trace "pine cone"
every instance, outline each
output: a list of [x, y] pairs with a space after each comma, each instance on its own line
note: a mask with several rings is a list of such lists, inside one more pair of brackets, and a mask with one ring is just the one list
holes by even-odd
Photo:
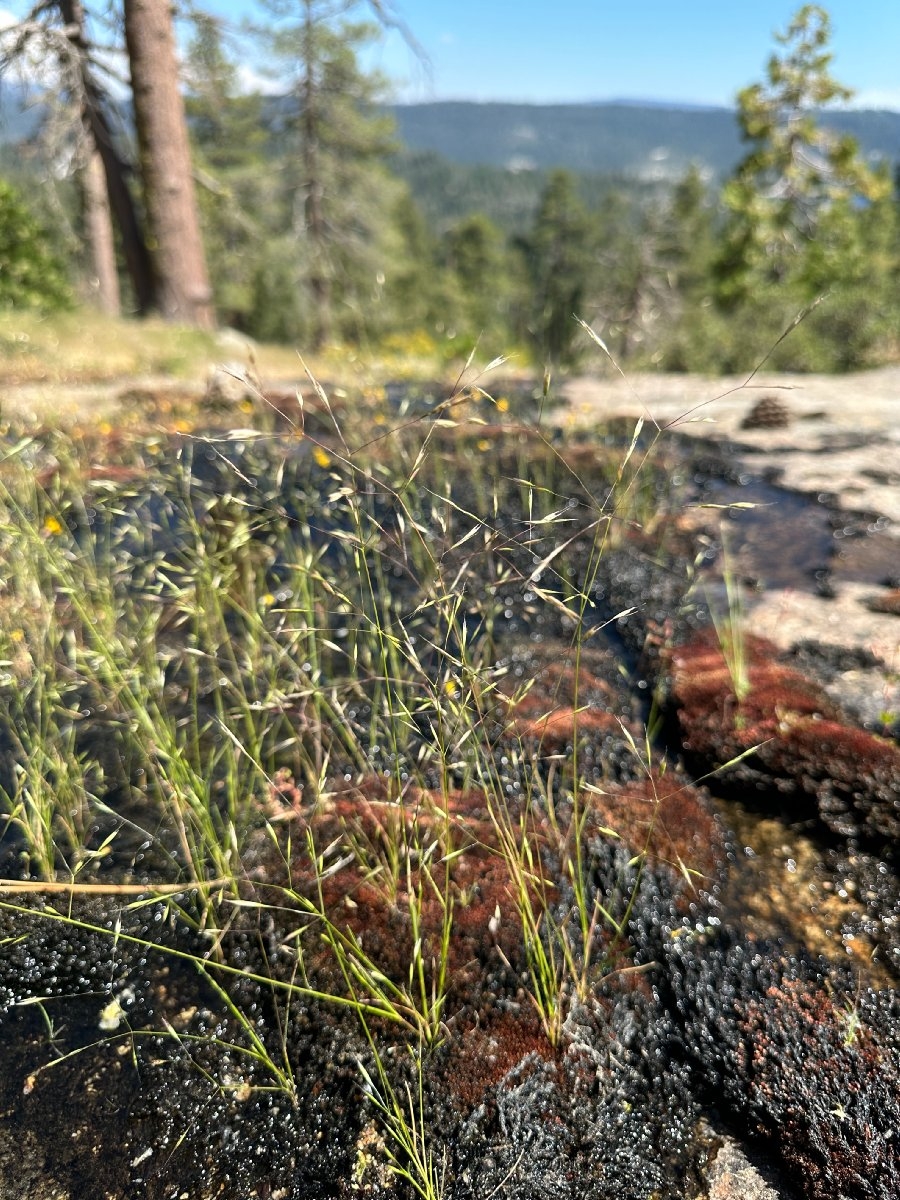
[[788, 427], [791, 419], [789, 411], [783, 400], [776, 396], [764, 396], [750, 410], [741, 423], [741, 429], [771, 429]]

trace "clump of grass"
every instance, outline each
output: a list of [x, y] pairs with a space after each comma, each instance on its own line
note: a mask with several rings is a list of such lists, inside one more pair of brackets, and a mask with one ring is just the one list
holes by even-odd
[[177, 327], [156, 318], [140, 322], [112, 318], [90, 309], [44, 315], [19, 311], [0, 315], [0, 344], [4, 349], [4, 382], [16, 384], [39, 383], [94, 383], [143, 374], [195, 375], [204, 372], [207, 364], [220, 356], [214, 335]]
[[724, 613], [714, 604], [710, 604], [710, 613], [723, 657], [731, 679], [738, 710], [750, 692], [749, 663], [746, 645], [746, 630], [741, 583], [734, 571], [731, 557], [728, 551], [727, 543], [723, 540], [723, 579], [726, 601], [726, 609]]
[[[642, 422], [601, 488], [560, 455], [540, 429], [519, 440], [494, 473], [467, 462], [463, 412], [471, 387], [377, 441], [339, 421], [324, 389], [314, 384], [334, 432], [313, 440], [299, 431], [185, 436], [149, 476], [146, 463], [162, 456], [137, 443], [129, 448], [136, 474], [124, 483], [94, 478], [78, 444], [25, 440], [10, 448], [3, 465], [0, 523], [2, 554], [14, 567], [0, 591], [0, 635], [7, 679], [0, 681], [0, 722], [21, 731], [3, 807], [22, 844], [23, 873], [75, 886], [95, 873], [136, 819], [116, 816], [104, 797], [111, 780], [91, 724], [116, 732], [120, 791], [140, 813], [156, 865], [147, 887], [189, 881], [204, 898], [198, 920], [214, 934], [232, 913], [279, 913], [296, 969], [290, 980], [258, 979], [283, 999], [334, 1003], [357, 1014], [372, 1050], [375, 1072], [363, 1071], [364, 1091], [383, 1124], [391, 1169], [426, 1200], [442, 1195], [445, 1171], [427, 1135], [422, 1075], [427, 1056], [447, 1034], [454, 928], [460, 902], [453, 867], [472, 842], [447, 803], [452, 792], [473, 788], [483, 795], [493, 833], [488, 851], [502, 866], [520, 931], [531, 994], [549, 1042], [560, 1045], [571, 996], [585, 997], [606, 966], [603, 932], [623, 938], [635, 890], [618, 913], [592, 883], [586, 836], [590, 799], [579, 760], [578, 687], [582, 646], [600, 626], [592, 595], [605, 552], [647, 502], [638, 485], [656, 438], [644, 439]], [[499, 765], [488, 731], [498, 722], [501, 628], [514, 588], [552, 611], [568, 634], [575, 678], [573, 754], [552, 776], [538, 753], [521, 744]], [[404, 972], [381, 962], [328, 900], [329, 880], [348, 863], [402, 915], [411, 951]], [[292, 1095], [291, 1062], [273, 1051], [231, 999], [226, 981], [237, 972], [214, 950], [206, 961], [184, 954], [210, 980], [243, 1035], [246, 1057]], [[378, 836], [349, 822], [324, 846], [315, 833], [347, 784], [377, 775], [390, 801]], [[417, 1089], [394, 1084], [379, 1051], [379, 1029], [400, 1031], [413, 1049]], [[247, 880], [247, 862], [258, 865], [261, 834], [277, 848], [275, 878]], [[281, 780], [291, 780], [295, 807], [272, 815]], [[568, 888], [563, 911], [550, 872], [553, 866]], [[280, 822], [302, 826], [299, 850]], [[302, 859], [305, 887], [292, 877]]]
[[422, 1200], [441, 1200], [445, 1194], [447, 1181], [447, 1160], [437, 1155], [431, 1139], [424, 1101], [424, 1071], [422, 1046], [411, 1049], [416, 1084], [415, 1093], [408, 1082], [399, 1093], [392, 1083], [374, 1039], [369, 1035], [376, 1069], [376, 1080], [364, 1064], [359, 1064], [366, 1098], [378, 1114], [386, 1135], [386, 1152], [390, 1173], [407, 1183]]

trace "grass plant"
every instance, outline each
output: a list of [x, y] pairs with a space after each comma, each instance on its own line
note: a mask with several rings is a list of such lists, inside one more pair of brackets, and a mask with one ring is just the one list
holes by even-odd
[[715, 603], [710, 603], [710, 613], [721, 651], [733, 685], [734, 695], [738, 710], [750, 691], [749, 665], [746, 650], [745, 637], [746, 629], [740, 578], [736, 576], [724, 532], [722, 550], [723, 566], [722, 571], [726, 602], [724, 614]]
[[[293, 346], [251, 342], [229, 334], [227, 339], [152, 317], [139, 320], [110, 317], [86, 306], [73, 311], [44, 314], [21, 309], [0, 312], [0, 379], [5, 385], [35, 387], [58, 384], [88, 386], [145, 377], [178, 379], [191, 382], [203, 379], [211, 367], [225, 359], [243, 359], [252, 344], [255, 368], [266, 378], [294, 378], [297, 367], [297, 354]], [[367, 352], [365, 363], [358, 352], [348, 347], [333, 347], [315, 360], [315, 368], [343, 387], [377, 392], [382, 372], [389, 378], [432, 378], [445, 364], [436, 345], [425, 343], [414, 359], [400, 347], [385, 346], [380, 358]], [[67, 411], [72, 411], [61, 392], [59, 398]]]
[[364, 1064], [359, 1065], [366, 1097], [377, 1113], [386, 1136], [386, 1154], [390, 1172], [407, 1183], [422, 1200], [443, 1200], [447, 1182], [447, 1156], [440, 1157], [432, 1143], [424, 1099], [423, 1066], [423, 1047], [410, 1049], [415, 1074], [415, 1092], [407, 1081], [400, 1093], [392, 1082], [374, 1038], [370, 1037], [377, 1078], [373, 1076]]

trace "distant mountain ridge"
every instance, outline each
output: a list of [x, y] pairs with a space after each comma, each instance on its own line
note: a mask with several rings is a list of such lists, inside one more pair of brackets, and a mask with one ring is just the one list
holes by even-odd
[[[432, 151], [453, 162], [523, 170], [563, 167], [579, 173], [618, 173], [649, 181], [679, 178], [692, 163], [714, 177], [728, 174], [745, 153], [734, 109], [620, 101], [559, 105], [532, 105], [491, 102], [441, 101], [390, 106], [402, 143], [412, 151]], [[822, 124], [854, 136], [867, 156], [900, 162], [900, 113], [884, 110], [849, 110], [822, 114]]]
[[[401, 151], [395, 158], [395, 168], [412, 183], [415, 195], [427, 189], [428, 174], [454, 175], [453, 166], [466, 168], [464, 192], [474, 183], [477, 191], [496, 191], [497, 183], [489, 177], [493, 170], [508, 178], [508, 171], [529, 175], [563, 167], [586, 178], [608, 177], [652, 188], [668, 186], [695, 163], [710, 179], [726, 177], [745, 153], [733, 108], [622, 99], [574, 104], [537, 104], [461, 101], [444, 101], [386, 106], [396, 121]], [[822, 123], [854, 136], [869, 159], [884, 159], [895, 168], [900, 161], [900, 112], [885, 110], [848, 110], [822, 113]], [[0, 81], [0, 149], [6, 163], [10, 147], [34, 136], [45, 113], [37, 93], [5, 78]], [[524, 211], [531, 211], [540, 187], [537, 178], [528, 183], [523, 178], [510, 212], [496, 214], [504, 226], [519, 227]], [[290, 99], [273, 96], [267, 99], [267, 119], [276, 125]], [[447, 205], [447, 214], [468, 211], [468, 200]], [[472, 170], [489, 174], [472, 179]], [[461, 190], [450, 180], [451, 191]]]
[[[545, 170], [562, 167], [584, 175], [622, 175], [649, 183], [663, 183], [680, 177], [692, 162], [714, 178], [728, 174], [744, 154], [734, 109], [653, 101], [612, 100], [570, 104], [532, 104], [495, 102], [445, 101], [387, 106], [397, 123], [399, 139], [408, 151], [435, 153], [452, 163], [518, 171]], [[868, 157], [900, 163], [900, 112], [885, 110], [851, 110], [822, 113], [822, 122], [839, 131], [853, 134]], [[44, 114], [39, 95], [11, 80], [0, 80], [0, 145], [14, 144], [34, 134]], [[285, 99], [272, 97], [270, 103], [274, 110], [284, 105]]]

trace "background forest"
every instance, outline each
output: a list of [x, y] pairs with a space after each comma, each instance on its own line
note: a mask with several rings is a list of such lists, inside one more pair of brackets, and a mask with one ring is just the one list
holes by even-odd
[[[725, 178], [695, 164], [675, 179], [464, 165], [403, 146], [390, 111], [387, 81], [362, 69], [366, 49], [396, 18], [380, 4], [350, 5], [324, 0], [269, 0], [269, 22], [235, 32], [195, 8], [179, 14], [177, 56], [169, 9], [157, 0], [124, 0], [120, 10], [87, 10], [69, 0], [44, 1], [3, 37], [4, 88], [19, 104], [19, 132], [8, 129], [0, 167], [0, 306], [43, 309], [86, 303], [138, 315], [156, 311], [185, 324], [230, 326], [254, 338], [314, 350], [345, 344], [456, 359], [478, 344], [487, 355], [518, 352], [538, 365], [574, 366], [588, 344], [573, 316], [589, 321], [619, 362], [679, 371], [738, 371], [754, 367], [770, 350], [772, 365], [795, 370], [843, 370], [896, 360], [900, 347], [900, 215], [893, 161], [861, 150], [828, 114], [851, 98], [830, 72], [828, 14], [808, 4], [780, 34], [762, 80], [740, 91], [736, 108], [744, 156]], [[171, 62], [141, 51], [155, 20], [170, 40]], [[271, 78], [255, 91], [242, 68], [251, 47]], [[181, 153], [185, 159], [178, 197], [169, 185]], [[28, 78], [31, 109], [21, 113], [22, 80]], [[169, 125], [151, 127], [173, 109]]]

